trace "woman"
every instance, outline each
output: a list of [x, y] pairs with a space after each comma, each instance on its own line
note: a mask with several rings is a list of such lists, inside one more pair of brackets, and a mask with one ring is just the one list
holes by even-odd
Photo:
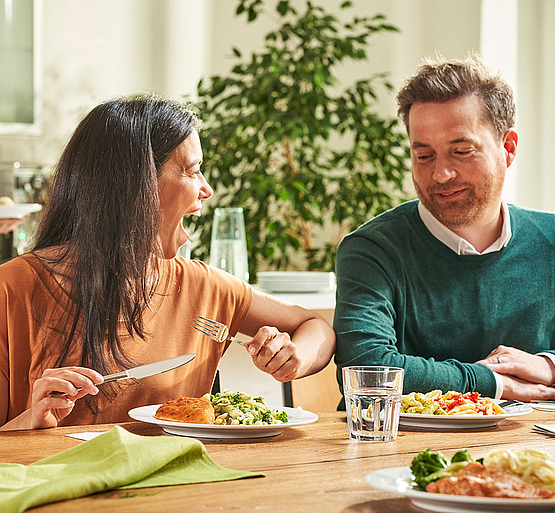
[[[228, 274], [198, 262], [175, 257], [180, 246], [189, 239], [181, 224], [182, 216], [200, 213], [202, 200], [210, 198], [212, 191], [201, 171], [202, 156], [196, 116], [181, 104], [154, 96], [109, 101], [93, 109], [78, 126], [55, 169], [52, 192], [38, 230], [36, 247], [28, 254], [17, 258], [0, 267], [0, 429], [31, 429], [76, 424], [126, 421], [129, 408], [158, 403], [184, 395], [198, 397], [210, 390], [218, 364], [227, 346], [214, 342], [190, 327], [196, 314], [228, 324], [232, 335], [240, 330], [253, 338], [246, 344], [255, 366], [283, 382], [317, 372], [328, 363], [336, 345], [332, 328], [316, 314], [255, 291], [250, 286]], [[175, 370], [136, 382], [128, 380], [101, 385], [103, 375], [129, 367], [192, 352], [197, 354], [192, 362]], [[52, 397], [51, 392], [63, 392], [66, 396]]]

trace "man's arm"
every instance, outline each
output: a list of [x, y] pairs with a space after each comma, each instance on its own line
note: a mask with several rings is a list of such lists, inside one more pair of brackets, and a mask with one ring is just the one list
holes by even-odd
[[510, 399], [516, 399], [524, 401], [555, 399], [555, 389], [552, 385], [555, 381], [555, 365], [552, 359], [540, 354], [534, 355], [513, 347], [500, 345], [495, 349], [484, 359], [477, 362], [486, 366], [501, 376], [503, 383], [503, 398]]
[[338, 250], [337, 259], [338, 289], [334, 325], [337, 337], [336, 362], [339, 368], [351, 365], [385, 365], [405, 368], [404, 391], [428, 391], [434, 389], [465, 391], [479, 391], [482, 395], [495, 396], [496, 385], [493, 373], [483, 365], [472, 363], [464, 363], [454, 359], [441, 361], [416, 355], [403, 354], [397, 346], [397, 330], [405, 330], [401, 320], [408, 306], [400, 302], [400, 293], [408, 274], [398, 264], [393, 262], [382, 248], [365, 238], [351, 236], [343, 241]]

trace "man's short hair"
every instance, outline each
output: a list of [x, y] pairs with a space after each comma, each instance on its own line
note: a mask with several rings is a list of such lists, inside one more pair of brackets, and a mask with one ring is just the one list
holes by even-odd
[[493, 74], [478, 55], [472, 54], [464, 60], [426, 59], [419, 68], [415, 76], [409, 79], [397, 95], [398, 113], [402, 118], [408, 133], [409, 129], [409, 113], [413, 103], [443, 103], [467, 95], [475, 94], [483, 100], [485, 118], [489, 121], [494, 129], [495, 135], [501, 140], [507, 130], [514, 127], [516, 118], [516, 111], [513, 91], [510, 85], [497, 74]]

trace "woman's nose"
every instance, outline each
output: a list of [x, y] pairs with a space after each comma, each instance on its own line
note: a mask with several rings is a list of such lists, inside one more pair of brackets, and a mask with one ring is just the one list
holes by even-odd
[[213, 196], [213, 190], [206, 180], [203, 174], [202, 177], [203, 183], [201, 184], [199, 196], [202, 199], [208, 199]]

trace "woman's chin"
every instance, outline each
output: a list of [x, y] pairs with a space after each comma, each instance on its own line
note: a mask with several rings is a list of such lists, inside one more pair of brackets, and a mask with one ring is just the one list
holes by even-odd
[[179, 253], [180, 248], [186, 244], [190, 237], [188, 233], [184, 230], [179, 230], [172, 239], [165, 244], [163, 242], [163, 253], [165, 259], [171, 259], [176, 257]]

